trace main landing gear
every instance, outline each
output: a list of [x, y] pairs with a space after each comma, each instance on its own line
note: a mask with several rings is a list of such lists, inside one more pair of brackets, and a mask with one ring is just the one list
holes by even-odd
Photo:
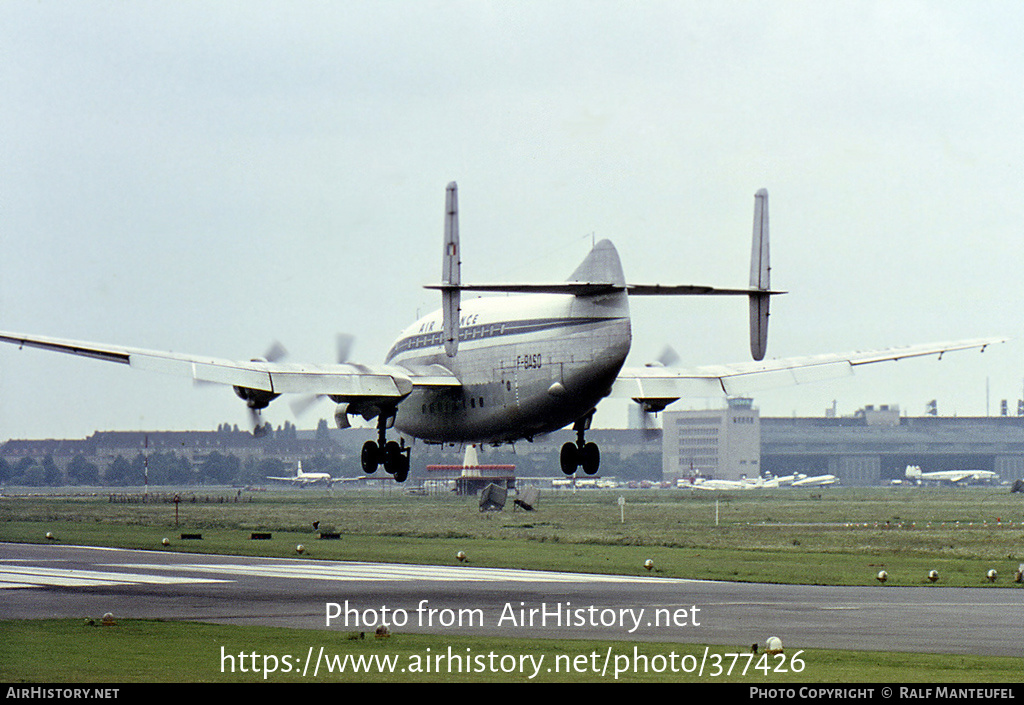
[[600, 454], [598, 446], [592, 442], [585, 442], [584, 437], [585, 430], [589, 429], [594, 412], [592, 411], [576, 422], [572, 428], [577, 432], [577, 442], [567, 442], [562, 446], [560, 454], [560, 463], [562, 471], [565, 475], [573, 475], [580, 466], [586, 474], [591, 475], [597, 473], [600, 463]]
[[395, 413], [389, 414], [381, 413], [378, 417], [378, 441], [369, 440], [364, 443], [361, 453], [361, 464], [363, 472], [371, 474], [377, 471], [379, 465], [383, 465], [385, 471], [393, 476], [397, 482], [404, 482], [407, 478], [410, 466], [410, 459], [411, 449], [406, 447], [403, 439], [401, 443], [394, 441], [386, 441], [386, 429], [394, 424]]

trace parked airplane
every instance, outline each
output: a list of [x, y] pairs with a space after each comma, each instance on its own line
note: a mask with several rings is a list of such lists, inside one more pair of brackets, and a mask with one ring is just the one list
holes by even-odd
[[795, 487], [826, 486], [836, 484], [838, 480], [835, 475], [828, 474], [817, 476], [809, 476], [798, 474], [796, 478], [792, 481], [791, 486]]
[[925, 482], [945, 483], [965, 485], [976, 483], [988, 483], [999, 479], [998, 474], [992, 471], [974, 470], [938, 471], [923, 472], [919, 466], [908, 466], [905, 470], [905, 477], [917, 484]]
[[[761, 389], [847, 375], [858, 365], [985, 346], [1003, 339], [982, 339], [863, 352], [764, 361], [770, 297], [779, 293], [769, 287], [768, 193], [762, 189], [755, 194], [753, 238], [749, 289], [720, 289], [708, 286], [627, 284], [615, 247], [607, 240], [600, 241], [564, 283], [462, 285], [456, 184], [450, 183], [446, 195], [442, 284], [427, 287], [441, 291], [442, 309], [417, 321], [400, 335], [381, 366], [341, 363], [329, 365], [297, 364], [268, 360], [237, 361], [1, 332], [0, 341], [88, 357], [230, 386], [255, 414], [282, 394], [326, 395], [339, 405], [334, 416], [340, 428], [347, 426], [350, 414], [377, 420], [377, 440], [367, 440], [361, 452], [361, 468], [370, 475], [381, 465], [400, 482], [407, 478], [411, 453], [404, 440], [386, 440], [389, 428], [430, 443], [502, 443], [528, 439], [572, 425], [577, 439], [563, 445], [559, 460], [564, 474], [597, 472], [601, 458], [597, 444], [584, 440], [598, 402], [609, 396], [634, 400], [648, 413], [660, 411], [683, 396], [745, 395]], [[737, 295], [749, 298], [751, 355], [757, 362], [682, 370], [660, 364], [637, 368], [623, 367], [631, 342], [629, 297], [645, 295]], [[461, 292], [519, 293], [523, 296], [480, 298], [461, 304]]]
[[323, 483], [329, 487], [333, 481], [332, 476], [328, 473], [306, 473], [302, 471], [301, 461], [298, 461], [296, 475], [289, 477], [268, 477], [265, 479], [286, 482], [291, 482], [300, 485], [305, 485], [319, 483]]
[[824, 475], [811, 477], [798, 473], [782, 477], [766, 477], [745, 478], [738, 480], [729, 480], [698, 477], [677, 480], [677, 486], [690, 489], [714, 491], [735, 490], [774, 489], [787, 486], [798, 487], [829, 486], [839, 481], [832, 475]]
[[682, 487], [694, 490], [716, 491], [745, 490], [749, 490], [758, 489], [761, 485], [757, 481], [739, 480], [728, 480], [697, 477], [692, 478], [688, 481], [679, 481], [683, 484], [677, 485]]

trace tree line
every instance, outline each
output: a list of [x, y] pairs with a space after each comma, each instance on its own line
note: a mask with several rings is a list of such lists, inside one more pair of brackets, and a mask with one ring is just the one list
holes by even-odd
[[[74, 455], [63, 470], [54, 460], [52, 454], [41, 458], [24, 457], [12, 462], [0, 456], [0, 484], [35, 486], [87, 485], [92, 486], [140, 486], [146, 484], [147, 475], [149, 485], [247, 485], [264, 483], [267, 476], [287, 476], [295, 473], [294, 465], [277, 458], [238, 457], [234, 455], [213, 452], [193, 462], [187, 456], [167, 452], [145, 455], [141, 453], [129, 458], [119, 454], [107, 463], [95, 463], [83, 454]], [[337, 460], [319, 456], [302, 460], [304, 471], [338, 473]]]

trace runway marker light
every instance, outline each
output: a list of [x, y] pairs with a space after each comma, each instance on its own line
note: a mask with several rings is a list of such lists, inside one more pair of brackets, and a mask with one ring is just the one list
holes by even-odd
[[102, 619], [101, 624], [105, 626], [111, 626], [115, 624], [114, 617], [111, 612], [108, 612], [103, 615]]
[[886, 571], [882, 570], [877, 573], [876, 578], [880, 583], [884, 583], [888, 579], [888, 575]]
[[928, 579], [933, 583], [937, 581], [939, 577], [938, 571], [934, 570], [930, 570], [928, 574]]
[[55, 540], [55, 535], [51, 532], [46, 532], [45, 537], [46, 539], [51, 540]]
[[168, 538], [164, 537], [161, 542], [161, 543], [164, 547], [169, 546], [170, 542]]
[[468, 559], [464, 551], [459, 551], [456, 555], [457, 560], [460, 562], [464, 562]]
[[997, 578], [998, 574], [995, 569], [990, 569], [986, 574], [987, 579], [991, 582], [995, 582]]
[[775, 636], [770, 636], [766, 642], [766, 653], [769, 655], [774, 655], [783, 653], [783, 649], [781, 639]]
[[296, 547], [296, 552], [300, 554], [304, 553], [305, 549], [304, 545], [300, 544], [299, 543]]
[[644, 563], [644, 567], [649, 571], [653, 569], [654, 564], [652, 559], [647, 559]]

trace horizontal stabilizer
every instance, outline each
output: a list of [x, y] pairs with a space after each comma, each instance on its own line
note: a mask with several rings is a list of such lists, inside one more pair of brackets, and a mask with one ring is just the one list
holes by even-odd
[[754, 294], [765, 295], [778, 295], [786, 292], [765, 291], [754, 289], [729, 289], [700, 285], [616, 284], [605, 282], [551, 282], [549, 283], [495, 283], [454, 286], [445, 284], [425, 285], [423, 288], [442, 291], [451, 290], [475, 292], [551, 294], [561, 294], [579, 296], [594, 296], [624, 291], [631, 295], [642, 296], [749, 296]]

